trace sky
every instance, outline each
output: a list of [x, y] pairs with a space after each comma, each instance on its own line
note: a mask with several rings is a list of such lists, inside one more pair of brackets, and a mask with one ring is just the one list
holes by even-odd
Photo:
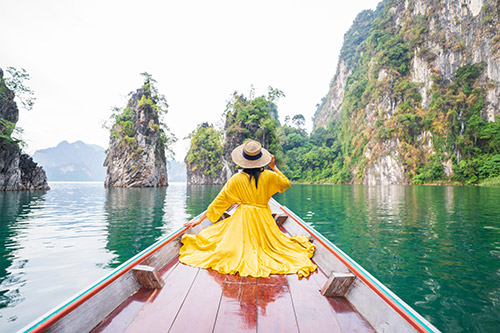
[[223, 126], [222, 113], [233, 92], [237, 91], [248, 96], [253, 85], [256, 96], [265, 95], [269, 86], [282, 90], [286, 95], [277, 102], [281, 122], [287, 115], [304, 114], [309, 131], [316, 106], [328, 92], [329, 84], [335, 73], [344, 35], [360, 11], [375, 8], [379, 0], [366, 0], [342, 2], [330, 0], [283, 0], [221, 1], [185, 0], [181, 1], [47, 0], [0, 0], [0, 38], [1, 44], [0, 67], [24, 68], [30, 75], [29, 86], [35, 91], [36, 103], [31, 111], [21, 109], [18, 125], [23, 129], [22, 137], [27, 144], [27, 153], [55, 146], [62, 141], [74, 142], [78, 140], [108, 148], [109, 130], [102, 126], [111, 116], [113, 106], [126, 107], [128, 93], [141, 87], [143, 83], [140, 73], [147, 72], [153, 75], [160, 93], [164, 94], [170, 107], [164, 120], [178, 140], [173, 148], [176, 160], [183, 161], [189, 147], [188, 135], [202, 122]]

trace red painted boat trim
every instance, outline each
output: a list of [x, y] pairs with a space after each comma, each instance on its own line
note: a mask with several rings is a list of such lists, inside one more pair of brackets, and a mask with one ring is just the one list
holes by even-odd
[[64, 317], [78, 307], [122, 276], [144, 260], [178, 237], [189, 228], [184, 227], [156, 243], [151, 246], [136, 256], [132, 258], [89, 289], [71, 300], [60, 308], [55, 310], [46, 317], [41, 319], [26, 330], [25, 332], [42, 332], [46, 330]]
[[429, 330], [422, 326], [414, 317], [398, 304], [382, 290], [369, 279], [368, 279], [364, 273], [359, 270], [342, 256], [333, 248], [329, 244], [325, 242], [313, 232], [310, 227], [305, 226], [303, 222], [294, 217], [286, 208], [280, 205], [280, 207], [288, 216], [309, 233], [319, 242], [329, 250], [333, 254], [344, 264], [359, 278], [387, 303], [399, 314], [419, 332], [429, 332]]

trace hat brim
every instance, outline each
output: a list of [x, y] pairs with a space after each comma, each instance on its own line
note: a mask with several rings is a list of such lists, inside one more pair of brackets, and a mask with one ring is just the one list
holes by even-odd
[[267, 165], [271, 162], [271, 154], [265, 148], [261, 148], [262, 156], [258, 159], [254, 160], [250, 160], [246, 159], [243, 155], [243, 150], [244, 144], [237, 147], [232, 151], [231, 156], [234, 163], [243, 168], [249, 168], [247, 169], [263, 167]]

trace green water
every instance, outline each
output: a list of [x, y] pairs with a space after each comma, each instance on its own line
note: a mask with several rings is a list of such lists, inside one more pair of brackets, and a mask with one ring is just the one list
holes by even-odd
[[298, 185], [276, 197], [280, 203], [290, 208], [348, 254], [417, 311], [441, 330], [449, 332], [498, 332], [500, 328], [500, 188], [472, 187], [405, 186], [383, 186], [377, 187], [355, 186], [329, 186]]
[[[342, 249], [389, 288], [441, 330], [448, 332], [497, 332], [500, 327], [500, 188], [405, 186], [375, 187], [335, 185], [293, 185], [291, 189], [274, 197], [281, 203], [287, 206]], [[0, 192], [0, 331], [14, 332], [99, 278], [158, 239], [176, 230], [186, 221], [202, 212], [218, 192], [220, 186], [189, 186], [174, 183], [166, 189], [104, 189], [101, 183], [51, 183], [52, 190], [45, 192]]]

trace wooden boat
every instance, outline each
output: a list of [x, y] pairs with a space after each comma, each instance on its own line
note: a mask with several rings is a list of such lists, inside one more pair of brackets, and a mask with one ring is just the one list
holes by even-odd
[[[274, 216], [282, 231], [290, 235], [304, 234], [310, 237], [317, 249], [312, 259], [320, 268], [308, 277], [300, 279], [295, 275], [277, 275], [266, 278], [257, 278], [222, 275], [215, 271], [196, 268], [184, 265], [178, 262], [181, 234], [186, 233], [196, 233], [212, 223], [206, 219], [194, 229], [181, 228], [135, 256], [103, 278], [27, 326], [23, 331], [30, 332], [119, 332], [123, 331], [136, 332], [207, 332], [275, 331], [332, 332], [350, 331], [363, 332], [439, 332], [436, 328], [393, 293], [352, 259], [287, 208], [272, 199], [269, 203]], [[237, 207], [232, 207], [224, 214], [231, 214]]]

